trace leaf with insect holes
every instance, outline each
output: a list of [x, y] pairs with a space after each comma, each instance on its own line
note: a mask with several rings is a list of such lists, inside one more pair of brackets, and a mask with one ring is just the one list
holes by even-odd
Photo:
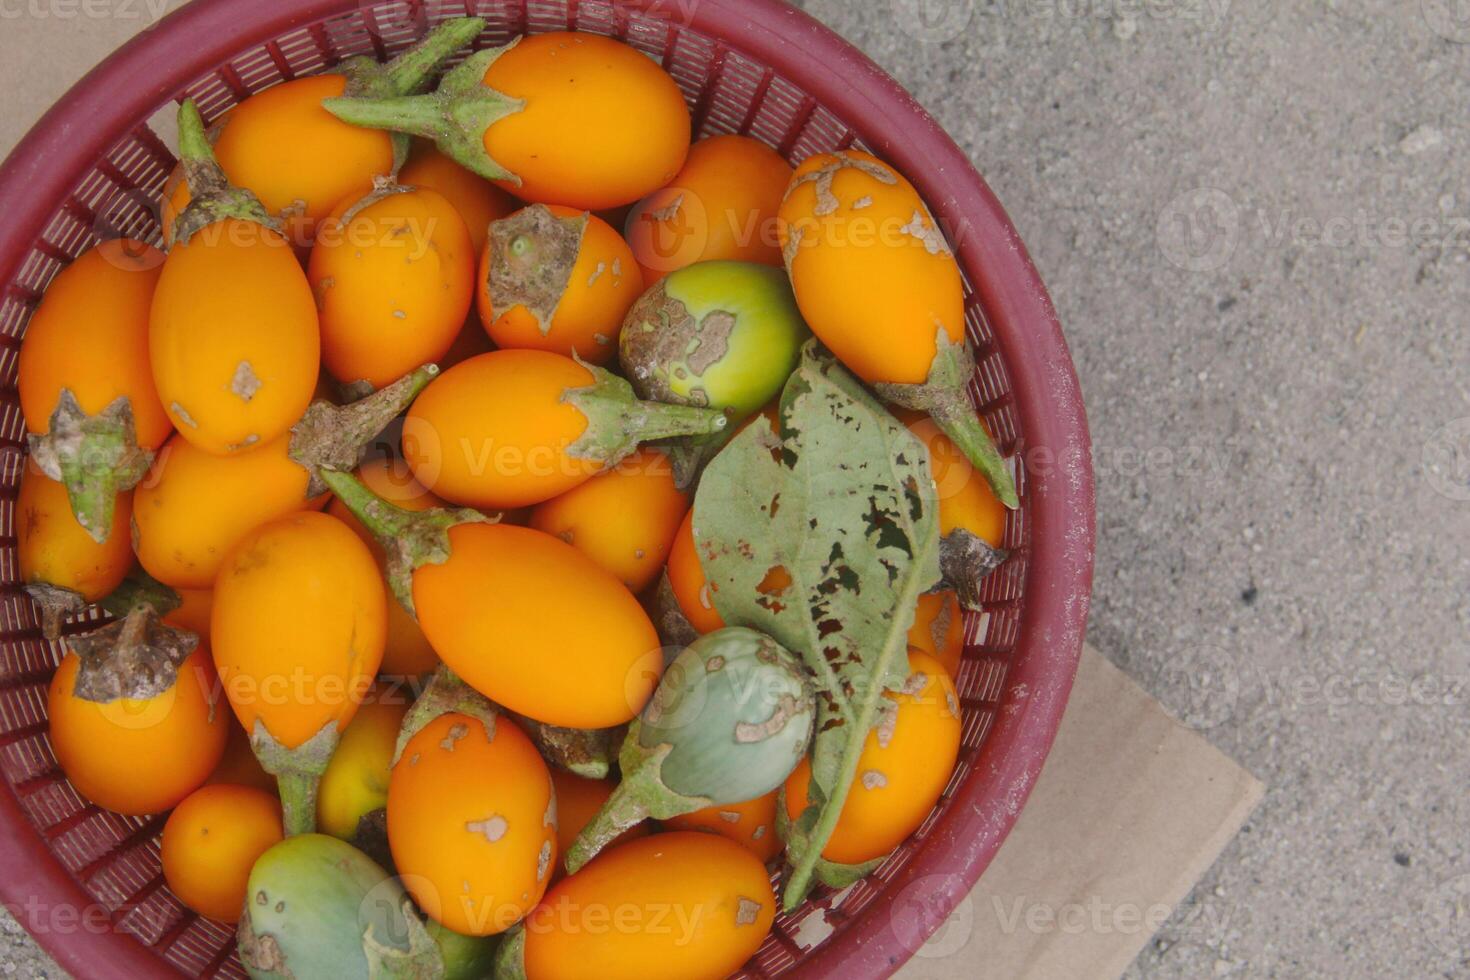
[[816, 677], [818, 713], [808, 808], [791, 824], [787, 856], [792, 868], [783, 899], [788, 909], [802, 901], [850, 788], [867, 735], [878, 721], [884, 690], [900, 688], [907, 676], [907, 637], [918, 596], [939, 582], [937, 500], [925, 446], [816, 342], [809, 343], [780, 400], [781, 434], [759, 419], [736, 436], [706, 469], [695, 500], [694, 536], [715, 607], [728, 625], [759, 629], [800, 655]]

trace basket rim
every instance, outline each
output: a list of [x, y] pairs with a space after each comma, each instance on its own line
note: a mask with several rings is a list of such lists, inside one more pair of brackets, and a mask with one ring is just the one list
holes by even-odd
[[[1095, 502], [1087, 422], [1075, 370], [1050, 298], [1012, 222], [966, 155], [909, 93], [867, 56], [810, 16], [780, 0], [615, 0], [620, 5], [656, 14], [711, 35], [803, 88], [913, 182], [938, 216], [959, 216], [956, 255], [981, 301], [1007, 367], [1022, 448], [1044, 450], [1051, 464], [1027, 468], [1026, 495], [1030, 550], [1018, 636], [1007, 674], [1005, 703], [947, 810], [920, 848], [857, 917], [787, 975], [802, 978], [835, 975], [875, 979], [890, 976], [962, 903], [1007, 836], [1034, 784], [1057, 732], [1080, 658], [1092, 582]], [[145, 123], [160, 103], [178, 98], [188, 84], [246, 47], [365, 5], [357, 0], [297, 0], [290, 4], [253, 4], [236, 0], [193, 0], [125, 43], [69, 89], [39, 120], [0, 167], [0, 283], [12, 282], [55, 209], [120, 136]], [[0, 898], [47, 952], [72, 974], [123, 979], [159, 970], [157, 954], [120, 930], [40, 930], [25, 910], [38, 899], [83, 910], [97, 904], [56, 859], [11, 792], [0, 792]]]

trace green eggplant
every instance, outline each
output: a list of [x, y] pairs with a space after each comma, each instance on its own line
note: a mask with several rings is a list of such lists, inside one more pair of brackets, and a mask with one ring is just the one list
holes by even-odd
[[815, 718], [814, 691], [804, 668], [794, 656], [767, 635], [742, 627], [731, 627], [703, 635], [678, 655], [667, 669], [652, 699], [629, 729], [618, 758], [623, 779], [598, 814], [587, 825], [567, 853], [566, 866], [572, 874], [624, 831], [646, 818], [665, 819], [709, 806], [734, 804], [762, 796], [781, 786], [807, 751]]
[[262, 854], [252, 869], [237, 937], [241, 962], [254, 980], [305, 980], [324, 977], [334, 980], [374, 980], [391, 977], [430, 980], [444, 976], [444, 959], [399, 881], [350, 844], [326, 835], [308, 833], [288, 837]]

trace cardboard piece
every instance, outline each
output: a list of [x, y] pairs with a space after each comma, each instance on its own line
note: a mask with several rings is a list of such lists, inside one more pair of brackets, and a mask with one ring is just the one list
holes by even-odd
[[968, 900], [896, 976], [902, 980], [1015, 980], [1069, 978], [1111, 980], [1121, 975], [1238, 831], [1264, 794], [1264, 785], [1196, 734], [1169, 716], [1158, 703], [1091, 647], [1087, 647], [1053, 751], [1017, 824]]

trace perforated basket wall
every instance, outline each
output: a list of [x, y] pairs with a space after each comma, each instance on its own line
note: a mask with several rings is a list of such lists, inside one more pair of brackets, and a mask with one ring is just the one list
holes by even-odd
[[[17, 350], [29, 316], [55, 272], [99, 239], [127, 235], [159, 243], [157, 198], [175, 158], [146, 120], [188, 95], [210, 120], [252, 93], [360, 54], [389, 57], [445, 18], [475, 13], [490, 23], [476, 47], [494, 46], [524, 32], [573, 29], [619, 36], [663, 64], [686, 92], [698, 137], [738, 131], [766, 141], [795, 163], [816, 152], [851, 146], [868, 148], [898, 165], [929, 200], [966, 272], [968, 329], [979, 360], [971, 394], [1005, 451], [1018, 455], [1022, 507], [1008, 521], [1004, 538], [1012, 558], [986, 583], [984, 613], [966, 617], [966, 654], [958, 679], [964, 715], [962, 756], [944, 798], [914, 837], [865, 880], [838, 895], [822, 891], [794, 914], [785, 916], [741, 976], [884, 976], [912, 953], [965, 895], [1009, 830], [1052, 741], [1080, 651], [1092, 561], [1092, 490], [1085, 422], [1071, 366], [1047, 297], [1009, 221], [962, 154], [885, 74], [814, 21], [774, 0], [700, 0], [363, 3], [323, 0], [263, 5], [246, 0], [198, 0], [108, 60], [68, 94], [0, 169], [0, 444], [5, 454], [0, 501], [0, 890], [15, 915], [73, 972], [87, 977], [155, 975], [164, 964], [189, 976], [241, 976], [231, 926], [197, 917], [171, 896], [160, 873], [157, 838], [165, 817], [120, 818], [85, 802], [60, 772], [48, 741], [44, 692], [62, 649], [40, 637], [36, 612], [17, 584], [13, 511], [25, 430], [15, 391]], [[93, 612], [66, 626], [84, 632], [97, 618]]]

